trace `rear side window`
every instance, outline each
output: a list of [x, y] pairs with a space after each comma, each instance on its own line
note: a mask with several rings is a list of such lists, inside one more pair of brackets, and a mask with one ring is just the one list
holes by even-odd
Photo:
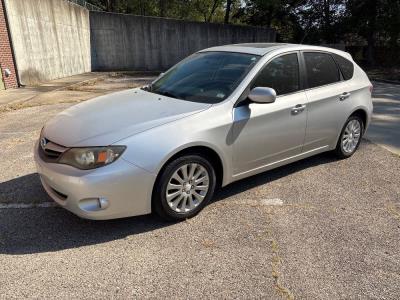
[[306, 66], [308, 85], [309, 88], [311, 88], [333, 83], [340, 81], [340, 74], [336, 64], [331, 55], [326, 53], [314, 52], [305, 52], [304, 57]]
[[299, 65], [297, 55], [296, 53], [279, 56], [276, 58], [269, 62], [259, 74], [256, 79], [251, 88], [258, 87], [267, 87], [275, 89], [277, 95], [289, 94], [297, 91], [300, 89], [299, 80]]
[[345, 80], [348, 80], [352, 78], [353, 76], [354, 70], [354, 66], [352, 62], [341, 56], [336, 54], [333, 54], [334, 57], [339, 66], [340, 69]]

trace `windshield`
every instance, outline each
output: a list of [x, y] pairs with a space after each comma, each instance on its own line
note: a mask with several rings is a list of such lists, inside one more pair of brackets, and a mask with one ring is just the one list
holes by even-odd
[[260, 57], [256, 55], [226, 52], [204, 52], [192, 55], [175, 66], [159, 79], [146, 88], [147, 91], [179, 99], [212, 104], [220, 102], [227, 98], [235, 89], [246, 75], [256, 63]]

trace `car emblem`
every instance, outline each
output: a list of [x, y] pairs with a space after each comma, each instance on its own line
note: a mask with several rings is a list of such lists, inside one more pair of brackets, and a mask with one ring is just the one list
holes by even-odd
[[49, 141], [45, 138], [43, 138], [40, 140], [40, 144], [43, 149], [45, 149], [46, 146], [48, 142]]

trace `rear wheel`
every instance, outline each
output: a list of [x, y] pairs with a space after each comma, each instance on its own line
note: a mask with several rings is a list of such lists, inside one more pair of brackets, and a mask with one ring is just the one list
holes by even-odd
[[202, 156], [194, 154], [195, 155], [187, 155], [176, 159], [170, 162], [162, 171], [156, 183], [153, 194], [153, 208], [158, 215], [167, 220], [181, 220], [193, 217], [202, 210], [212, 197], [215, 191], [216, 179], [215, 171], [209, 161]]
[[336, 147], [335, 151], [336, 155], [340, 158], [347, 158], [353, 155], [357, 149], [361, 141], [362, 136], [364, 128], [364, 125], [362, 120], [358, 115], [354, 115], [349, 117], [345, 124], [343, 128]]

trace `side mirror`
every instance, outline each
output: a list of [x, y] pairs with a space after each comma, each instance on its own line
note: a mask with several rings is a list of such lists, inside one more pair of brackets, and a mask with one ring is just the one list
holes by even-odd
[[257, 87], [253, 89], [249, 92], [248, 98], [252, 101], [258, 103], [271, 103], [275, 102], [276, 98], [276, 92], [274, 89], [266, 87]]

